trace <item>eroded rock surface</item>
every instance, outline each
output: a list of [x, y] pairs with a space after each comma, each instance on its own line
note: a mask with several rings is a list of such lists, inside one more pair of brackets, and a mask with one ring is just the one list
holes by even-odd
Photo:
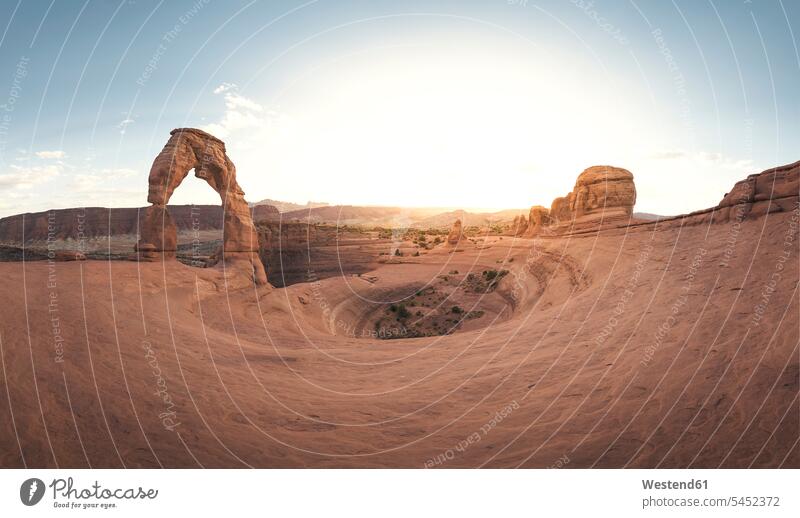
[[624, 169], [610, 166], [594, 166], [587, 169], [579, 175], [573, 190], [574, 202], [572, 209], [576, 217], [580, 217], [588, 215], [631, 215], [636, 201], [636, 191], [632, 173]]
[[566, 222], [570, 221], [572, 217], [570, 194], [564, 197], [558, 197], [554, 199], [551, 205], [550, 214], [553, 223]]
[[528, 228], [528, 221], [524, 215], [519, 215], [514, 217], [511, 228], [511, 235], [516, 236], [520, 236], [525, 234]]
[[749, 217], [755, 217], [769, 213], [792, 210], [796, 204], [796, 199], [800, 190], [800, 161], [794, 163], [769, 169], [757, 174], [750, 175], [745, 179], [736, 183], [730, 192], [726, 194], [717, 206], [715, 220], [724, 221]]
[[530, 236], [538, 235], [543, 229], [551, 224], [550, 212], [547, 208], [537, 205], [532, 207], [531, 207], [528, 220], [528, 224], [526, 234]]

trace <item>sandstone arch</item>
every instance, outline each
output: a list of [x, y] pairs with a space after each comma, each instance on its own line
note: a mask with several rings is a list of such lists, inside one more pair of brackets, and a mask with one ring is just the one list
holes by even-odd
[[172, 130], [170, 138], [154, 161], [149, 174], [148, 202], [152, 204], [146, 211], [140, 231], [140, 239], [135, 248], [139, 260], [151, 260], [162, 256], [174, 258], [177, 248], [177, 232], [176, 227], [166, 207], [174, 191], [193, 168], [196, 177], [204, 179], [220, 196], [224, 213], [223, 230], [223, 243], [220, 255], [221, 263], [227, 268], [245, 266], [245, 271], [252, 272], [254, 281], [258, 284], [267, 284], [264, 267], [258, 256], [258, 238], [243, 191], [236, 181], [236, 168], [227, 155], [224, 142], [202, 130], [191, 128], [180, 128]]

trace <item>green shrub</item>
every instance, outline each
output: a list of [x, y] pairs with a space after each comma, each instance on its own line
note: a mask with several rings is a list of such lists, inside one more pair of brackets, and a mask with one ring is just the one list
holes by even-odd
[[398, 310], [398, 314], [399, 318], [407, 318], [412, 315], [411, 314], [407, 309], [405, 305], [406, 304], [400, 304]]

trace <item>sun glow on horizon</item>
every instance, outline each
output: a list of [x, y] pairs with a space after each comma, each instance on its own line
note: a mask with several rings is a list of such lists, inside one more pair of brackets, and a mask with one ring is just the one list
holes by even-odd
[[637, 124], [632, 96], [610, 77], [603, 78], [601, 66], [591, 82], [577, 72], [588, 66], [575, 67], [537, 49], [470, 47], [447, 45], [436, 47], [378, 47], [325, 62], [293, 79], [277, 97], [255, 101], [243, 92], [226, 93], [226, 114], [222, 121], [204, 128], [225, 138], [250, 199], [318, 199], [334, 204], [516, 208], [539, 204], [548, 205], [552, 199], [569, 191], [579, 171], [593, 164], [614, 162], [626, 151], [644, 146], [642, 123]]
[[[569, 192], [581, 170], [594, 165], [612, 165], [629, 169], [634, 175], [639, 193], [636, 210], [669, 215], [712, 206], [752, 164], [679, 148], [690, 136], [682, 128], [670, 127], [642, 85], [614, 74], [592, 54], [566, 56], [534, 46], [474, 40], [467, 44], [441, 43], [373, 47], [353, 53], [340, 54], [295, 73], [277, 92], [263, 98], [254, 94], [254, 83], [240, 87], [225, 82], [213, 91], [226, 102], [221, 119], [201, 127], [225, 140], [248, 199], [254, 202], [265, 198], [302, 203], [312, 199], [335, 205], [422, 207], [494, 207], [498, 210], [550, 205], [553, 199]], [[200, 185], [176, 191], [176, 204], [214, 198]], [[690, 182], [698, 187], [690, 193], [675, 187]]]

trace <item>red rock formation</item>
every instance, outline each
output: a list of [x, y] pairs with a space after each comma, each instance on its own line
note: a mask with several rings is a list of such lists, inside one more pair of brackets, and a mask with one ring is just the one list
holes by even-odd
[[152, 205], [144, 210], [144, 216], [141, 222], [141, 237], [135, 248], [141, 260], [155, 260], [161, 257], [158, 252], [163, 252], [166, 257], [174, 257], [177, 250], [177, 227], [166, 206]]
[[450, 231], [446, 239], [446, 243], [453, 246], [458, 245], [463, 238], [463, 234], [462, 223], [460, 219], [457, 219], [452, 226]]
[[191, 128], [182, 128], [171, 131], [171, 136], [161, 152], [154, 160], [149, 177], [148, 201], [153, 205], [147, 209], [145, 221], [141, 229], [140, 240], [136, 247], [140, 259], [152, 259], [157, 252], [172, 256], [176, 248], [176, 228], [165, 207], [175, 190], [191, 169], [195, 169], [195, 176], [204, 179], [220, 196], [224, 213], [222, 259], [219, 264], [226, 268], [249, 270], [257, 284], [267, 284], [266, 276], [263, 265], [258, 257], [258, 239], [252, 220], [249, 207], [244, 199], [244, 193], [237, 183], [235, 166], [226, 154], [225, 145], [222, 141], [203, 131]]
[[571, 202], [570, 197], [571, 193], [565, 197], [558, 197], [553, 200], [550, 211], [550, 216], [553, 223], [557, 223], [561, 222], [570, 221], [573, 217], [571, 209]]
[[53, 252], [53, 260], [62, 262], [75, 261], [82, 261], [87, 260], [85, 256], [82, 252], [78, 251], [66, 250], [61, 250]]
[[715, 220], [722, 221], [747, 217], [756, 217], [768, 213], [792, 210], [796, 204], [796, 199], [800, 190], [800, 161], [794, 163], [769, 169], [757, 174], [751, 174], [747, 178], [736, 183], [731, 191], [725, 195], [717, 207]]
[[528, 221], [524, 215], [515, 216], [512, 222], [511, 231], [510, 231], [512, 236], [520, 236], [526, 233], [528, 229]]
[[551, 224], [550, 212], [547, 208], [537, 205], [530, 208], [527, 230], [526, 235], [531, 236], [537, 235], [542, 232], [542, 230]]
[[577, 218], [587, 215], [603, 215], [607, 216], [620, 215], [628, 216], [632, 214], [632, 210], [636, 200], [636, 191], [632, 173], [624, 169], [608, 166], [594, 166], [585, 170], [577, 179], [573, 192], [575, 196], [573, 210]]
[[555, 224], [568, 222], [580, 218], [583, 222], [598, 219], [605, 219], [631, 215], [636, 199], [636, 192], [633, 176], [630, 172], [624, 169], [610, 166], [593, 166], [583, 171], [578, 177], [572, 191], [567, 196], [558, 198], [553, 201], [549, 215]]

